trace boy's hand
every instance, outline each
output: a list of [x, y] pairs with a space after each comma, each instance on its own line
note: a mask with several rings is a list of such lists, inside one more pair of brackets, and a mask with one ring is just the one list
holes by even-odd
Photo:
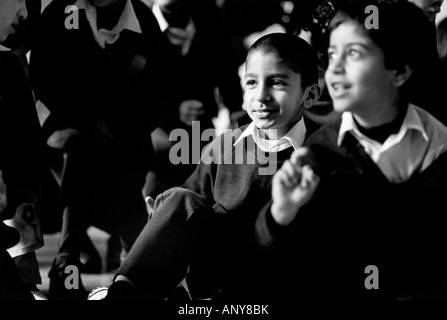
[[290, 159], [286, 161], [280, 169], [275, 174], [272, 181], [272, 195], [273, 203], [271, 209], [272, 216], [277, 223], [284, 226], [289, 225], [294, 219], [300, 208], [310, 200], [314, 193], [319, 183], [320, 179], [313, 171], [309, 165], [301, 166], [301, 160], [308, 151], [306, 148], [301, 148], [293, 152]]
[[197, 121], [204, 113], [204, 107], [202, 102], [197, 100], [185, 100], [180, 104], [179, 111], [180, 120], [184, 123], [190, 126], [192, 125], [192, 121]]
[[67, 129], [59, 130], [55, 131], [48, 139], [47, 141], [47, 145], [53, 148], [58, 149], [65, 149], [68, 142], [73, 137], [79, 134], [79, 133], [76, 129], [68, 128]]

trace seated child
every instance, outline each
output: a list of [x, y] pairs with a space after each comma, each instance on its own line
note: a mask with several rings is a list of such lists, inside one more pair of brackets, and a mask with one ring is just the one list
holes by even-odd
[[[276, 276], [274, 280], [264, 285], [277, 297], [302, 298], [404, 299], [423, 298], [445, 298], [447, 294], [445, 245], [446, 239], [445, 227], [447, 218], [443, 210], [447, 175], [447, 128], [439, 121], [422, 109], [409, 103], [409, 95], [418, 88], [409, 87], [408, 83], [417, 64], [419, 39], [425, 35], [417, 32], [426, 21], [422, 11], [412, 4], [405, 1], [362, 0], [349, 3], [337, 12], [330, 24], [329, 64], [325, 77], [335, 110], [341, 114], [340, 119], [319, 129], [307, 139], [304, 147], [294, 152], [291, 157], [275, 175], [272, 181], [272, 201], [261, 210], [256, 223], [256, 235], [258, 244], [263, 253], [263, 268]], [[365, 9], [368, 5], [376, 6], [378, 13], [378, 28], [367, 28]]]
[[306, 41], [296, 36], [278, 33], [266, 35], [253, 44], [247, 56], [244, 99], [252, 123], [232, 132], [227, 132], [212, 141], [203, 151], [202, 160], [182, 188], [173, 188], [159, 195], [155, 201], [152, 217], [136, 241], [117, 273], [114, 283], [110, 286], [106, 299], [164, 299], [183, 279], [190, 297], [194, 299], [214, 297], [219, 292], [221, 297], [232, 297], [243, 294], [251, 288], [250, 283], [259, 279], [249, 279], [253, 228], [257, 213], [270, 198], [272, 175], [293, 152], [302, 145], [306, 135], [306, 127], [302, 116], [303, 110], [312, 106], [320, 96], [316, 53]]

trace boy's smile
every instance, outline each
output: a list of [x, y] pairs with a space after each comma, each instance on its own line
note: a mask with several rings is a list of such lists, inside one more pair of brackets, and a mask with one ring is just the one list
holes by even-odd
[[274, 107], [268, 107], [268, 106], [264, 104], [259, 102], [253, 101], [252, 106], [252, 110], [257, 118], [261, 119], [265, 119], [270, 118], [274, 116], [279, 112], [278, 108]]
[[338, 82], [333, 82], [331, 85], [333, 93], [333, 98], [339, 99], [343, 97], [344, 95], [348, 94], [348, 90], [351, 88], [351, 84], [345, 81], [346, 82], [342, 82], [340, 81]]
[[302, 114], [302, 104], [304, 95], [304, 91], [301, 86], [301, 78], [299, 74], [294, 72], [277, 58], [276, 54], [270, 53], [265, 53], [261, 49], [250, 54], [247, 60], [245, 81], [244, 102], [247, 111], [257, 128], [262, 129], [276, 129], [278, 138], [283, 136], [300, 118]]

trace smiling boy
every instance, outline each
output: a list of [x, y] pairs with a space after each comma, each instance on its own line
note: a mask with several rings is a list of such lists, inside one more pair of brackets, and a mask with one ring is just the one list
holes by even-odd
[[[226, 133], [212, 141], [207, 150], [222, 149], [222, 153], [213, 153], [213, 160], [210, 164], [201, 163], [181, 188], [173, 188], [158, 196], [155, 202], [152, 217], [118, 270], [116, 280], [109, 289], [108, 299], [163, 299], [185, 277], [189, 295], [194, 299], [212, 297], [218, 294], [227, 297], [250, 298], [253, 293], [251, 285], [261, 280], [255, 276], [257, 270], [252, 261], [252, 238], [254, 223], [257, 213], [270, 197], [271, 178], [273, 173], [261, 175], [258, 170], [266, 166], [279, 167], [304, 141], [306, 130], [302, 115], [303, 109], [311, 107], [320, 96], [316, 53], [308, 43], [296, 36], [283, 34], [269, 34], [259, 39], [251, 48], [247, 56], [244, 101], [253, 122], [237, 131]], [[243, 148], [243, 162], [225, 162], [234, 158], [237, 148]], [[224, 142], [229, 140], [230, 147]]]
[[[309, 94], [309, 92], [316, 89], [303, 78], [286, 64], [278, 64], [278, 57], [274, 54], [269, 54], [262, 50], [252, 50], [247, 61], [245, 80], [244, 104], [250, 117], [253, 121], [254, 126], [258, 129], [263, 129], [269, 137], [274, 133], [278, 137], [282, 137], [297, 123], [302, 120], [303, 111], [311, 106], [309, 101], [305, 100]], [[296, 108], [297, 105], [303, 105], [304, 108]], [[300, 90], [296, 90], [297, 87], [305, 89]]]

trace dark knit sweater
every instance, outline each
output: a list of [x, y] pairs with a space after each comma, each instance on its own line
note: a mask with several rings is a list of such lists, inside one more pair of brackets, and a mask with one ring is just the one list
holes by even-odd
[[[291, 155], [293, 148], [288, 148], [277, 153], [266, 153], [258, 148], [251, 135], [245, 138], [236, 146], [232, 146], [247, 126], [243, 126], [240, 130], [235, 130], [233, 136], [231, 132], [222, 135], [213, 140], [202, 152], [202, 159], [209, 155], [210, 164], [199, 163], [195, 171], [185, 182], [184, 187], [193, 191], [207, 198], [214, 206], [214, 210], [219, 213], [233, 215], [243, 212], [243, 216], [252, 219], [254, 216], [271, 197], [271, 180], [273, 175]], [[265, 170], [271, 173], [263, 175], [261, 170]], [[243, 150], [238, 148], [243, 146]], [[270, 166], [271, 170], [266, 170]]]
[[[244, 146], [243, 152], [238, 151], [238, 147], [232, 146], [247, 126], [243, 126], [231, 140], [231, 133], [227, 133], [218, 137], [211, 142], [205, 150], [203, 154], [211, 154], [214, 163], [208, 164], [200, 163], [194, 172], [185, 183], [185, 187], [205, 197], [216, 213], [222, 215], [222, 222], [228, 226], [224, 241], [226, 245], [225, 252], [221, 252], [220, 256], [225, 258], [225, 267], [223, 287], [217, 297], [227, 299], [249, 298], [248, 294], [257, 278], [251, 276], [253, 269], [253, 227], [258, 213], [261, 209], [271, 198], [271, 182], [274, 172], [281, 167], [285, 160], [289, 159], [293, 150], [292, 146], [275, 154], [261, 152], [254, 142], [252, 135], [245, 138], [237, 146]], [[266, 169], [270, 164], [271, 174], [261, 176], [259, 169]], [[221, 153], [209, 151], [221, 149]], [[225, 145], [229, 147], [224, 151]], [[229, 162], [233, 164], [224, 164]]]
[[[447, 239], [445, 228], [447, 217], [445, 212], [444, 193], [447, 176], [447, 154], [443, 154], [424, 171], [415, 174], [406, 182], [395, 184], [389, 182], [352, 135], [346, 136], [340, 148], [337, 144], [340, 121], [322, 128], [307, 140], [305, 145], [309, 147], [312, 155], [307, 160], [321, 178], [321, 182], [311, 202], [302, 208], [289, 228], [278, 228], [270, 215], [269, 204], [264, 207], [257, 220], [256, 233], [262, 262], [269, 271], [262, 290], [267, 296], [272, 292], [280, 292], [287, 298], [353, 298], [446, 297], [447, 259], [443, 253]], [[379, 290], [366, 290], [364, 283], [366, 278], [365, 269], [370, 264], [379, 268]]]

